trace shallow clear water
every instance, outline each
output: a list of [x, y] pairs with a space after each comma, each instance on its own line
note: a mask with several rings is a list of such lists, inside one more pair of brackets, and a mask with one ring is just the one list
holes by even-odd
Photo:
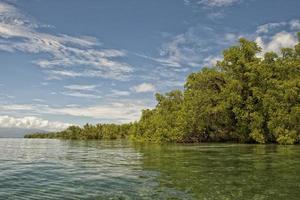
[[207, 200], [214, 199], [270, 199], [274, 200], [281, 199], [298, 200], [300, 196], [300, 146], [249, 145], [215, 144], [187, 145], [141, 145], [129, 143], [125, 141], [72, 141], [25, 139], [0, 139], [0, 199], [113, 199], [203, 199]]

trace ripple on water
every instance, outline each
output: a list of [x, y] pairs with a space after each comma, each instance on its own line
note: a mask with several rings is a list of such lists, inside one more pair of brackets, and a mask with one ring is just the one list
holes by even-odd
[[138, 152], [127, 143], [120, 142], [74, 141], [46, 140], [10, 139], [0, 139], [0, 199], [106, 199], [143, 199], [164, 198], [164, 196], [185, 199], [185, 194], [174, 189], [166, 188], [162, 191], [157, 180], [160, 172], [143, 170], [142, 159], [142, 153]]
[[0, 139], [0, 200], [13, 199], [29, 200], [34, 199], [124, 199], [203, 199], [208, 200], [231, 199], [242, 199], [277, 200], [285, 199], [298, 200], [300, 195], [300, 146], [252, 145], [220, 144], [182, 145], [143, 145], [133, 144], [123, 141], [74, 141], [15, 139]]

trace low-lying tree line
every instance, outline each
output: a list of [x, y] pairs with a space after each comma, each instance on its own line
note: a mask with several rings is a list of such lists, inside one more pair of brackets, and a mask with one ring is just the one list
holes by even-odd
[[[82, 128], [73, 126], [61, 132], [45, 134], [32, 134], [25, 137], [33, 138], [96, 139], [130, 138], [135, 140], [159, 142], [223, 142], [227, 141], [244, 143], [246, 142], [290, 144], [299, 143], [300, 139], [300, 42], [293, 48], [282, 48], [280, 55], [270, 51], [261, 56], [261, 48], [254, 42], [241, 38], [238, 45], [230, 47], [223, 52], [223, 60], [217, 62], [216, 67], [204, 68], [199, 72], [190, 74], [187, 79], [183, 91], [175, 90], [165, 94], [156, 94], [157, 106], [153, 109], [143, 110], [139, 121], [132, 123], [120, 125], [110, 124], [86, 125]], [[300, 32], [297, 36], [300, 40]]]
[[51, 138], [72, 139], [77, 139], [81, 140], [92, 139], [120, 139], [125, 138], [129, 135], [129, 131], [132, 125], [130, 124], [124, 124], [120, 125], [114, 124], [99, 124], [95, 125], [87, 124], [82, 127], [76, 126], [71, 126], [69, 127], [65, 130], [58, 132], [40, 133], [36, 133], [25, 135], [25, 138]]

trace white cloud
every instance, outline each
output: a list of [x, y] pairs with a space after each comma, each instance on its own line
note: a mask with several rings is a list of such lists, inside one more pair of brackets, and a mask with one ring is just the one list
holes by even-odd
[[278, 53], [280, 53], [281, 48], [285, 48], [289, 47], [291, 48], [298, 43], [298, 40], [295, 34], [286, 32], [283, 31], [276, 34], [270, 38], [270, 41], [264, 41], [264, 39], [262, 37], [258, 36], [255, 40], [256, 43], [262, 48], [262, 52], [261, 54], [262, 56], [265, 52], [269, 52], [272, 51]]
[[85, 91], [94, 91], [96, 87], [96, 85], [67, 85], [63, 87], [66, 88], [70, 90]]
[[44, 103], [46, 101], [43, 99], [36, 98], [34, 99], [33, 100], [33, 101], [41, 103]]
[[68, 70], [52, 70], [47, 72], [52, 76], [48, 77], [51, 79], [59, 79], [61, 77], [77, 77], [81, 76], [81, 73], [76, 72]]
[[110, 92], [112, 93], [107, 96], [114, 97], [125, 96], [129, 96], [130, 94], [130, 92], [128, 91], [114, 90], [113, 90]]
[[75, 107], [69, 108], [69, 107], [58, 109], [52, 110], [50, 111], [57, 114], [72, 115], [70, 116], [90, 117], [107, 121], [114, 122], [122, 123], [125, 122], [130, 122], [136, 120], [138, 120], [140, 116], [141, 110], [146, 108], [144, 104], [135, 102], [130, 103], [128, 102], [121, 102], [119, 103], [113, 103], [106, 105], [100, 105], [88, 107]]
[[17, 118], [5, 115], [6, 116], [0, 116], [0, 127], [3, 128], [17, 128], [36, 129], [48, 131], [56, 131], [65, 129], [71, 125], [71, 124], [54, 121], [50, 121], [35, 117], [31, 116], [29, 116], [21, 118]]
[[200, 4], [210, 7], [221, 7], [230, 6], [236, 3], [240, 2], [240, 0], [202, 0], [197, 3]]
[[117, 70], [106, 71], [96, 70], [84, 70], [79, 72], [70, 70], [48, 70], [46, 71], [49, 75], [48, 79], [62, 79], [66, 77], [68, 78], [85, 77], [93, 78], [93, 77], [112, 78], [116, 80], [128, 80], [129, 78], [129, 70], [128, 73], [120, 74], [121, 73]]
[[208, 64], [210, 65], [214, 63], [217, 58], [213, 59], [210, 55], [215, 53], [215, 50], [221, 51], [221, 49], [225, 48], [234, 43], [242, 36], [233, 32], [223, 33], [224, 32], [219, 33], [214, 29], [210, 27], [199, 25], [189, 28], [185, 33], [178, 35], [174, 37], [168, 42], [163, 44], [161, 50], [160, 54], [161, 58], [154, 60], [165, 66], [169, 66], [174, 71], [179, 71], [178, 68], [182, 72], [194, 67], [201, 67]]
[[139, 85], [137, 85], [131, 88], [132, 90], [138, 93], [153, 92], [156, 90], [155, 86], [153, 84], [147, 83], [143, 83]]
[[225, 14], [223, 10], [219, 10], [217, 11], [211, 12], [207, 14], [207, 17], [212, 20], [214, 20], [218, 19], [223, 18]]
[[226, 40], [223, 40], [227, 43], [232, 43], [236, 42], [239, 37], [239, 36], [233, 33], [227, 33], [224, 35], [224, 39]]
[[204, 59], [203, 66], [211, 67], [216, 65], [218, 63], [216, 62], [222, 60], [222, 57], [218, 56], [208, 56], [208, 57]]
[[287, 31], [289, 30], [294, 31], [300, 30], [300, 20], [298, 19], [293, 19], [289, 21], [275, 22], [268, 23], [258, 26], [256, 32], [258, 34], [265, 34], [269, 33], [273, 31], [283, 30], [283, 29]]
[[61, 107], [53, 107], [48, 105], [42, 104], [14, 104], [0, 105], [0, 115], [6, 113], [12, 113], [26, 115], [46, 114], [66, 116], [85, 117], [96, 119], [100, 122], [120, 123], [131, 122], [140, 119], [141, 110], [143, 109], [152, 108], [144, 102], [146, 101], [132, 100], [120, 100], [117, 102], [112, 102], [104, 104], [91, 106], [68, 105]]
[[83, 98], [101, 98], [101, 96], [99, 95], [85, 93], [78, 91], [65, 91], [60, 93], [66, 96], [76, 97]]
[[191, 1], [189, 0], [182, 0], [184, 1], [184, 5], [186, 5], [187, 6], [191, 4]]
[[66, 96], [69, 96], [83, 98], [101, 98], [101, 96], [96, 94], [99, 92], [96, 89], [97, 86], [95, 85], [81, 85], [76, 84], [72, 85], [67, 85], [63, 87], [67, 89], [68, 90], [60, 93]]
[[155, 59], [159, 62], [164, 65], [177, 68], [181, 67], [183, 65], [194, 66], [195, 56], [195, 52], [193, 48], [187, 46], [188, 40], [186, 36], [182, 34], [177, 36], [173, 39], [173, 40], [167, 43], [163, 44], [160, 54], [160, 55], [165, 58]]
[[66, 107], [80, 107], [80, 105], [76, 104], [70, 104], [66, 105]]
[[47, 82], [42, 82], [41, 85], [46, 86], [50, 84]]
[[289, 22], [289, 23], [292, 30], [300, 30], [300, 20], [296, 19], [292, 20]]
[[3, 105], [0, 105], [0, 111], [3, 110], [8, 110], [19, 111], [17, 110], [24, 111], [29, 111], [33, 110], [33, 106], [29, 104], [7, 104]]
[[[125, 77], [132, 71], [132, 67], [127, 63], [116, 61], [115, 58], [127, 56], [124, 51], [112, 49], [99, 49], [99, 43], [96, 38], [86, 36], [74, 37], [62, 34], [58, 35], [51, 34], [44, 32], [40, 32], [37, 28], [41, 26], [22, 14], [18, 9], [11, 5], [6, 3], [0, 2], [0, 50], [10, 52], [19, 51], [29, 53], [40, 54], [38, 53], [48, 54], [47, 58], [43, 58], [34, 62], [42, 68], [46, 69], [51, 78], [57, 78], [87, 76], [91, 76], [112, 79], [120, 79]], [[72, 67], [77, 69], [76, 72], [62, 70], [61, 68]]]
[[284, 22], [277, 22], [273, 23], [269, 23], [261, 25], [257, 27], [257, 31], [255, 31], [259, 34], [263, 33], [267, 33], [276, 28], [278, 28], [286, 25], [288, 23]]
[[152, 59], [164, 66], [172, 67], [174, 69], [184, 67], [197, 67], [200, 65], [201, 61], [201, 56], [199, 56], [199, 51], [200, 51], [204, 50], [199, 47], [202, 45], [200, 40], [198, 36], [194, 35], [194, 34], [198, 31], [194, 30], [198, 28], [190, 28], [186, 33], [178, 35], [172, 38], [170, 41], [163, 44], [160, 50], [160, 58], [158, 58]]

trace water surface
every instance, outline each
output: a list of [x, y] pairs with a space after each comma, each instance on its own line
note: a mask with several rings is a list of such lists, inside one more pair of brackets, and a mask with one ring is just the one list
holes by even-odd
[[146, 199], [203, 199], [207, 200], [220, 199], [254, 199], [261, 200], [268, 199], [277, 200], [281, 199], [298, 200], [300, 196], [300, 146], [252, 145], [221, 144], [181, 145], [177, 144], [167, 145], [134, 144], [124, 141], [72, 141], [28, 139], [0, 139], [0, 199]]

